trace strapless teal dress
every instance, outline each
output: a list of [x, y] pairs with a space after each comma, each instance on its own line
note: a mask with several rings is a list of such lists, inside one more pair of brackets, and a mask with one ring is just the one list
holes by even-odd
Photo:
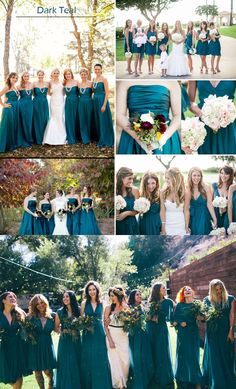
[[[222, 228], [223, 227], [227, 230], [229, 226], [228, 212], [227, 211], [222, 214], [220, 213], [219, 208], [215, 208], [217, 207], [214, 208], [217, 220], [217, 224], [218, 228]], [[218, 185], [217, 183], [213, 183], [214, 198], [218, 196], [219, 197], [220, 197], [219, 188], [218, 190]]]
[[[137, 220], [135, 216], [127, 216], [126, 218], [120, 221], [116, 221], [116, 235], [135, 235], [139, 234], [139, 228]], [[125, 196], [124, 198], [126, 202], [126, 207], [120, 211], [121, 213], [127, 211], [133, 211], [134, 209], [134, 204], [135, 198], [133, 194], [130, 196]]]
[[79, 93], [77, 85], [72, 87], [64, 87], [66, 96], [65, 103], [65, 123], [66, 127], [67, 139], [68, 144], [75, 144], [78, 142], [79, 136], [79, 122], [78, 113], [79, 97]]
[[[166, 36], [160, 41], [158, 41], [157, 52], [157, 53], [160, 57], [161, 53], [160, 45], [161, 46], [163, 44], [167, 45], [165, 44], [167, 44], [169, 39], [168, 36]], [[169, 46], [167, 46], [167, 55], [169, 52]]]
[[[41, 223], [40, 217], [35, 217], [28, 213], [29, 212], [24, 211], [23, 218], [20, 227], [19, 231], [19, 235], [39, 235], [43, 234], [43, 231]], [[28, 203], [28, 208], [32, 213], [36, 212], [36, 208], [37, 202], [36, 200], [29, 200]]]
[[92, 88], [80, 88], [79, 90], [80, 94], [79, 113], [80, 130], [81, 134], [82, 141], [84, 144], [88, 144], [91, 142], [92, 134], [92, 130], [94, 126], [94, 120], [93, 115], [94, 111], [93, 109], [92, 92]]
[[[41, 219], [42, 227], [44, 236], [45, 235], [52, 235], [53, 231], [55, 227], [54, 216], [52, 215], [50, 219], [43, 217]], [[50, 203], [44, 203], [46, 204], [42, 204], [41, 207], [42, 212], [52, 211], [52, 207]]]
[[236, 189], [233, 193], [232, 200], [232, 221], [235, 222], [236, 222]]
[[[170, 99], [170, 93], [169, 89], [161, 85], [133, 85], [128, 89], [127, 104], [129, 112], [129, 117], [132, 118], [136, 114], [142, 114], [147, 113], [150, 111], [156, 114], [161, 114], [165, 116], [166, 121], [169, 121]], [[118, 149], [118, 154], [147, 154], [141, 147], [128, 133], [123, 130], [122, 132]], [[154, 150], [152, 154], [181, 154], [180, 138], [178, 132], [176, 131], [163, 147], [162, 151], [158, 149]]]
[[144, 213], [142, 217], [139, 214], [139, 233], [142, 235], [160, 235], [161, 228], [160, 209], [160, 204], [158, 203], [152, 203], [148, 212]]
[[[204, 41], [198, 40], [196, 48], [197, 52], [198, 55], [203, 56], [207, 56], [209, 53], [209, 46], [208, 41]], [[209, 30], [207, 30], [206, 34], [206, 38], [210, 37], [209, 36]], [[201, 32], [201, 30], [198, 30], [198, 34], [202, 33]]]
[[[226, 128], [222, 128], [215, 134], [212, 129], [207, 126], [205, 126], [207, 133], [204, 143], [198, 150], [199, 154], [236, 154], [236, 120]], [[205, 80], [203, 81], [197, 81], [197, 86], [199, 97], [199, 102], [198, 106], [202, 108], [205, 99], [210, 95], [216, 95], [217, 97], [221, 97], [227, 95], [230, 99], [234, 100], [235, 91], [236, 87], [236, 81], [230, 80], [224, 80], [220, 81], [216, 87], [212, 86], [210, 81]]]
[[30, 90], [21, 90], [20, 92], [19, 109], [19, 127], [17, 139], [17, 143], [18, 147], [27, 147], [32, 145], [33, 143], [33, 106], [32, 95], [33, 93], [32, 89]]
[[19, 103], [18, 101], [19, 97], [15, 91], [10, 91], [5, 94], [8, 104], [11, 104], [11, 107], [7, 108], [3, 108], [0, 129], [0, 152], [10, 151], [16, 149], [17, 145], [17, 134], [19, 122]]
[[109, 101], [107, 101], [105, 112], [101, 112], [101, 108], [103, 105], [105, 97], [105, 91], [103, 82], [99, 82], [97, 83], [93, 83], [94, 94], [93, 99], [94, 114], [96, 131], [98, 134], [99, 139], [98, 144], [99, 147], [112, 147], [114, 144], [114, 133], [112, 117]]
[[[70, 212], [67, 212], [67, 228], [70, 235], [79, 235], [80, 233], [80, 227], [79, 229], [80, 221], [80, 211], [77, 209], [74, 213]], [[70, 205], [72, 205], [76, 207], [78, 206], [78, 200], [75, 198], [68, 198], [67, 204]]]
[[[148, 55], [152, 55], [153, 57], [156, 53], [156, 43], [152, 45], [150, 42], [147, 42], [145, 48], [145, 53]], [[151, 36], [155, 36], [157, 39], [157, 32], [155, 31], [148, 31], [147, 33], [147, 37], [149, 40]]]
[[[98, 235], [102, 234], [98, 226], [94, 211], [91, 207], [88, 211], [86, 209], [82, 209], [81, 211], [80, 222], [80, 234], [83, 235]], [[87, 203], [91, 206], [92, 206], [92, 199], [88, 198], [83, 198], [82, 200], [82, 204]]]
[[191, 231], [191, 235], [208, 235], [212, 229], [211, 220], [211, 216], [207, 206], [207, 200], [200, 194], [197, 199], [192, 198], [190, 202], [190, 224], [189, 226]]
[[48, 88], [41, 88], [35, 87], [34, 89], [33, 110], [33, 132], [36, 144], [42, 144], [45, 130], [49, 119], [49, 109], [47, 97]]
[[189, 109], [190, 105], [190, 101], [187, 90], [187, 84], [182, 84], [181, 89], [181, 119], [184, 120], [185, 118], [185, 112]]

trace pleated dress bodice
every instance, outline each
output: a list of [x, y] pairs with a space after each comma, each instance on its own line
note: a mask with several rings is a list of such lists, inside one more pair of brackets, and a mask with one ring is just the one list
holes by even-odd
[[207, 206], [207, 200], [201, 193], [196, 199], [192, 198], [190, 202], [190, 226], [191, 234], [194, 235], [208, 235], [212, 229], [211, 222], [211, 216]]

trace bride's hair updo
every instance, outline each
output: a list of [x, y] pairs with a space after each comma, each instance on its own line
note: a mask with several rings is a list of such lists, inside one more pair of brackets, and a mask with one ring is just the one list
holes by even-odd
[[61, 197], [63, 194], [63, 190], [59, 189], [57, 189], [57, 191], [60, 195]]
[[37, 188], [35, 187], [30, 187], [28, 191], [28, 193], [29, 195], [35, 192], [37, 192]]
[[54, 68], [56, 69], [53, 69], [51, 73], [50, 78], [53, 79], [53, 75], [55, 72], [59, 72], [60, 74], [60, 70], [58, 68]]

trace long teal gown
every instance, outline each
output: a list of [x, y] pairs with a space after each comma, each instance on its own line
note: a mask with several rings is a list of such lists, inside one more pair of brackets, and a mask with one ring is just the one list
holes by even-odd
[[[209, 47], [208, 41], [201, 42], [203, 41], [199, 40], [198, 41], [196, 46], [197, 54], [203, 56], [207, 56], [209, 53], [209, 49], [208, 45]], [[209, 30], [207, 30], [206, 35], [206, 40], [209, 36]], [[198, 30], [198, 34], [202, 33], [201, 32], [201, 30]]]
[[94, 326], [94, 331], [92, 332], [87, 331], [83, 333], [82, 337], [81, 356], [82, 354], [81, 365], [82, 378], [81, 380], [83, 389], [112, 389], [112, 385], [110, 367], [108, 359], [106, 343], [105, 338], [106, 338], [102, 322], [102, 316], [103, 308], [102, 304], [97, 304], [95, 311], [93, 309], [91, 303], [87, 301], [85, 305], [85, 315], [91, 316], [96, 320]]
[[34, 91], [33, 108], [33, 132], [36, 144], [42, 144], [45, 130], [49, 119], [49, 109], [47, 97], [48, 88], [44, 87], [45, 88], [41, 88], [35, 87], [33, 91]]
[[[80, 233], [80, 211], [77, 209], [74, 213], [70, 212], [67, 212], [67, 228], [70, 235], [79, 235]], [[69, 205], [73, 205], [75, 207], [79, 206], [78, 205], [78, 200], [75, 198], [69, 197], [67, 201], [68, 206]]]
[[[69, 334], [61, 334], [60, 337], [58, 347], [57, 361], [56, 384], [56, 389], [82, 389], [81, 382], [81, 343], [80, 334], [78, 330], [77, 338], [73, 339]], [[67, 317], [62, 307], [57, 312], [60, 319], [61, 325], [61, 330], [63, 331]]]
[[[55, 227], [54, 216], [52, 215], [50, 219], [46, 218], [47, 217], [42, 217], [41, 219], [43, 234], [46, 235], [52, 235], [53, 231]], [[43, 213], [47, 212], [48, 211], [52, 212], [52, 208], [51, 203], [44, 203], [41, 205], [41, 209]]]
[[[193, 303], [187, 303], [183, 302], [177, 304], [174, 315], [174, 321], [178, 323], [177, 328], [178, 332], [177, 337], [176, 360], [175, 378], [178, 384], [187, 384], [202, 385], [202, 373], [200, 367], [200, 341], [199, 330], [195, 315], [192, 310]], [[187, 322], [187, 327], [181, 327], [181, 322]]]
[[190, 202], [190, 222], [189, 226], [191, 231], [191, 235], [209, 235], [212, 229], [211, 220], [211, 216], [207, 206], [207, 199], [201, 194], [198, 195], [197, 199], [192, 198]]
[[[227, 230], [229, 226], [228, 212], [227, 211], [222, 214], [220, 214], [220, 212], [219, 208], [214, 207], [215, 212], [217, 219], [217, 227], [220, 228], [224, 227]], [[220, 195], [217, 183], [213, 183], [214, 198], [218, 196], [219, 197]]]
[[[128, 40], [129, 44], [130, 52], [133, 53], [133, 35], [131, 31], [129, 31], [128, 36]], [[124, 39], [124, 52], [125, 54], [128, 50], [126, 39], [125, 37]]]
[[48, 318], [43, 328], [40, 318], [32, 317], [31, 321], [36, 329], [35, 332], [35, 338], [36, 344], [29, 343], [28, 353], [29, 353], [28, 357], [29, 363], [29, 368], [34, 371], [40, 371], [51, 370], [55, 369], [57, 365], [56, 362], [56, 357], [52, 340], [51, 334], [54, 329], [54, 318], [49, 319]]
[[82, 141], [84, 144], [88, 144], [94, 139], [92, 139], [94, 123], [94, 116], [93, 118], [94, 110], [92, 96], [92, 88], [88, 87], [89, 88], [80, 88], [79, 90], [80, 96], [79, 111], [79, 115], [80, 129]]
[[166, 321], [172, 321], [173, 317], [173, 309], [174, 305], [171, 299], [165, 298], [161, 304], [161, 310], [158, 316], [158, 322], [150, 321], [147, 322], [147, 332], [149, 340], [151, 344], [151, 348], [152, 356], [154, 367], [154, 383], [160, 385], [162, 389], [166, 388], [173, 383], [174, 376], [173, 372], [171, 356], [171, 350], [168, 329]]
[[65, 103], [65, 124], [66, 128], [67, 140], [68, 144], [75, 144], [78, 142], [79, 138], [79, 119], [78, 115], [79, 97], [79, 91], [77, 86], [74, 86], [70, 87], [64, 87], [66, 96]]
[[[135, 235], [139, 234], [139, 229], [138, 222], [135, 216], [127, 216], [126, 218], [120, 221], [116, 221], [116, 235]], [[133, 194], [131, 192], [130, 196], [125, 196], [124, 198], [126, 202], [126, 207], [119, 212], [121, 213], [127, 211], [133, 211], [134, 209], [134, 204], [135, 198]]]
[[[165, 116], [166, 121], [170, 121], [169, 115], [170, 105], [170, 93], [169, 89], [162, 85], [133, 85], [128, 88], [127, 105], [129, 112], [129, 117], [132, 118], [136, 114], [142, 114], [147, 113], [150, 111], [156, 114], [161, 114]], [[147, 154], [141, 147], [124, 129], [122, 132], [118, 149], [118, 154]], [[163, 150], [157, 149], [153, 150], [153, 154], [181, 154], [180, 137], [177, 130], [161, 149]]]
[[33, 91], [32, 89], [28, 90], [21, 90], [20, 92], [19, 109], [19, 127], [17, 137], [17, 143], [18, 147], [28, 147], [32, 145], [33, 143], [33, 103], [32, 99]]
[[93, 83], [93, 88], [94, 92], [93, 101], [94, 115], [96, 131], [99, 137], [98, 146], [101, 147], [112, 147], [114, 144], [114, 133], [112, 117], [109, 101], [107, 101], [106, 107], [104, 112], [100, 112], [103, 105], [105, 97], [105, 90], [103, 81], [97, 83]]
[[[211, 39], [209, 42], [209, 54], [213, 56], [221, 56], [221, 46], [220, 39], [216, 37], [216, 40], [214, 41]], [[218, 35], [219, 37], [219, 34]]]
[[139, 222], [139, 233], [142, 235], [160, 235], [161, 228], [160, 207], [160, 203], [152, 203], [148, 212], [144, 213], [142, 217], [139, 214], [138, 224]]
[[232, 198], [232, 221], [235, 222], [236, 222], [236, 190], [234, 190]]
[[186, 35], [185, 44], [185, 48], [186, 54], [190, 55], [189, 50], [192, 49], [193, 45], [193, 32], [189, 31]]
[[11, 107], [7, 108], [3, 108], [2, 113], [0, 128], [0, 152], [11, 151], [17, 148], [17, 134], [19, 122], [19, 103], [18, 101], [19, 97], [15, 91], [10, 91], [5, 94], [8, 104], [11, 104]]
[[[204, 383], [214, 389], [235, 389], [236, 385], [236, 378], [234, 374], [234, 344], [227, 340], [230, 327], [229, 316], [231, 307], [234, 300], [234, 296], [228, 295], [228, 304], [224, 307], [220, 304], [219, 308], [223, 310], [223, 315], [216, 320], [217, 325], [210, 329], [207, 324], [203, 361], [203, 375]], [[210, 307], [211, 303], [208, 297], [203, 300], [206, 306]]]
[[[23, 218], [20, 227], [19, 231], [19, 235], [39, 235], [43, 234], [43, 231], [41, 223], [40, 217], [35, 217], [30, 214], [26, 211], [24, 211]], [[28, 201], [28, 208], [31, 212], [35, 213], [36, 211], [37, 200], [32, 199]]]
[[[149, 43], [151, 42], [147, 42], [146, 45], [145, 49], [145, 53], [148, 55], [154, 56], [156, 53], [156, 43], [154, 44]], [[157, 39], [157, 32], [155, 31], [148, 31], [147, 33], [147, 37], [149, 40], [151, 36], [155, 36]]]
[[[166, 45], [168, 42], [169, 38], [166, 34], [165, 37], [160, 41], [158, 41], [157, 52], [157, 53], [160, 57], [161, 53], [161, 51], [160, 47], [163, 43], [164, 44]], [[166, 51], [168, 55], [169, 52], [169, 46], [167, 46], [167, 50]]]
[[[236, 150], [236, 120], [227, 127], [219, 129], [218, 133], [214, 133], [212, 129], [207, 126], [205, 126], [207, 133], [204, 143], [198, 150], [199, 154], [235, 154]], [[216, 87], [212, 86], [211, 82], [207, 80], [203, 81], [197, 81], [197, 87], [199, 98], [199, 108], [203, 108], [202, 107], [204, 103], [204, 99], [211, 95], [215, 95], [218, 97], [222, 97], [226, 95], [231, 99], [234, 100], [234, 96], [236, 87], [236, 81], [230, 80], [223, 80], [218, 83]]]
[[[100, 229], [99, 229], [97, 221], [95, 215], [94, 211], [91, 207], [88, 211], [87, 210], [82, 208], [80, 216], [80, 234], [83, 235], [100, 235], [101, 233]], [[93, 202], [91, 198], [83, 198], [82, 200], [82, 204], [87, 203], [91, 206], [92, 206], [92, 202]]]

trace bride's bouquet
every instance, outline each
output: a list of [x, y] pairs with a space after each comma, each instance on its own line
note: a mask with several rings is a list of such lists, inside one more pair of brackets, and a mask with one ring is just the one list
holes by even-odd
[[204, 123], [200, 121], [198, 117], [195, 117], [191, 118], [185, 118], [187, 119], [181, 121], [181, 136], [182, 146], [190, 148], [193, 152], [197, 152], [198, 149], [204, 142], [207, 132], [204, 126]]
[[173, 32], [172, 37], [173, 42], [177, 43], [181, 43], [179, 42], [183, 41], [183, 36], [179, 33], [174, 33]]
[[119, 211], [125, 208], [127, 204], [124, 198], [120, 195], [119, 195], [115, 197], [115, 206], [117, 211]]
[[133, 335], [136, 328], [140, 329], [145, 330], [145, 324], [146, 326], [145, 318], [145, 314], [143, 311], [141, 306], [133, 306], [129, 308], [128, 308], [123, 311], [116, 313], [116, 318], [117, 322], [122, 322], [123, 324], [123, 331]]
[[224, 197], [220, 196], [216, 196], [213, 201], [212, 203], [214, 207], [218, 208], [223, 209], [227, 207], [228, 200]]
[[151, 36], [149, 39], [149, 41], [154, 47], [154, 45], [156, 42], [156, 37], [155, 36]]
[[232, 100], [226, 95], [222, 97], [216, 97], [216, 95], [209, 95], [209, 97], [204, 100], [204, 104], [202, 108], [202, 116], [201, 118], [205, 124], [211, 128], [216, 134], [220, 128], [226, 128], [229, 124], [233, 123], [236, 118], [236, 108]]
[[60, 221], [62, 222], [63, 219], [66, 213], [65, 209], [59, 209], [56, 213]]
[[157, 36], [158, 38], [158, 40], [163, 40], [165, 36], [166, 35], [162, 32], [159, 32]]
[[139, 212], [141, 218], [142, 216], [143, 218], [143, 214], [147, 212], [150, 208], [150, 201], [144, 197], [139, 197], [141, 198], [136, 199], [134, 203], [134, 210], [138, 212]]

